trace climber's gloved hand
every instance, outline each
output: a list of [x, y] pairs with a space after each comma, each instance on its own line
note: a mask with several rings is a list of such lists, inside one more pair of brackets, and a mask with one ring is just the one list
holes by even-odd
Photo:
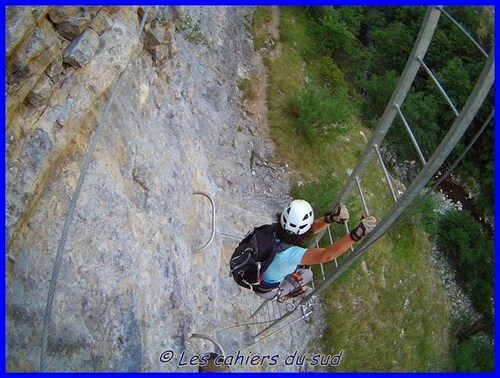
[[350, 235], [351, 239], [356, 242], [358, 241], [364, 236], [369, 233], [375, 228], [377, 221], [375, 217], [373, 216], [368, 216], [370, 217], [363, 218], [360, 222], [355, 228], [351, 230]]
[[335, 222], [341, 224], [345, 224], [349, 219], [349, 213], [347, 208], [342, 204], [340, 204], [333, 210], [326, 213], [325, 214], [324, 222], [329, 223]]

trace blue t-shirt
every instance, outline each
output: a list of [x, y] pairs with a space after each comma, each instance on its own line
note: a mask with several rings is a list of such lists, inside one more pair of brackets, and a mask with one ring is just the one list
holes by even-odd
[[272, 262], [264, 273], [262, 279], [268, 283], [273, 283], [280, 282], [288, 275], [292, 273], [296, 270], [297, 265], [299, 265], [303, 256], [307, 250], [307, 249], [297, 246], [293, 246], [277, 254]]

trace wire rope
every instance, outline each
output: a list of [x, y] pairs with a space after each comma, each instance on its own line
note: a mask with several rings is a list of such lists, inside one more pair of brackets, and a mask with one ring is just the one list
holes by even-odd
[[[74, 215], [78, 199], [98, 140], [108, 115], [110, 109], [115, 97], [117, 90], [121, 83], [130, 63], [130, 60], [126, 67], [120, 74], [117, 80], [98, 124], [91, 139], [90, 145], [84, 160], [78, 180], [66, 214], [62, 234], [58, 246], [51, 277], [48, 295], [43, 322], [41, 340], [40, 363], [40, 371], [43, 372], [46, 368], [46, 357], [49, 327], [51, 322], [55, 293], [56, 285], [58, 278], [68, 234]], [[140, 38], [150, 8], [146, 8], [142, 18], [139, 30], [139, 38]]]

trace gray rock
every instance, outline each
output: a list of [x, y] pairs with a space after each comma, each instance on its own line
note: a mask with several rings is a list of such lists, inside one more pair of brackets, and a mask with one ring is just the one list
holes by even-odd
[[[113, 15], [114, 24], [112, 28], [103, 34], [101, 41], [102, 45], [86, 70], [76, 69], [71, 66], [64, 67], [64, 74], [55, 85], [55, 91], [51, 100], [42, 114], [16, 113], [15, 110], [23, 101], [50, 65], [54, 64], [55, 73], [59, 72], [62, 56], [60, 39], [55, 38], [49, 49], [43, 51], [32, 70], [39, 73], [28, 78], [27, 82], [18, 89], [15, 95], [7, 91], [7, 109], [9, 142], [7, 146], [7, 168], [11, 174], [8, 182], [9, 202], [6, 216], [9, 232], [13, 235], [17, 233], [17, 229], [22, 223], [18, 219], [29, 207], [29, 199], [37, 198], [35, 194], [40, 185], [45, 185], [44, 172], [51, 172], [52, 168], [41, 165], [38, 172], [34, 175], [25, 174], [26, 165], [19, 159], [18, 153], [26, 142], [25, 136], [37, 128], [57, 137], [52, 154], [56, 158], [75, 153], [74, 147], [78, 145], [74, 143], [75, 134], [82, 128], [83, 134], [90, 128], [95, 126], [93, 118], [88, 116], [89, 111], [95, 107], [94, 103], [101, 105], [103, 101], [98, 99], [115, 81], [118, 75], [128, 62], [138, 42], [138, 23], [136, 10], [118, 6]], [[8, 82], [12, 81], [13, 77], [8, 77]], [[56, 31], [52, 29], [53, 35], [57, 35]]]
[[23, 147], [21, 155], [26, 168], [24, 175], [27, 179], [32, 181], [36, 179], [36, 175], [39, 170], [46, 162], [46, 160], [49, 155], [53, 145], [50, 136], [44, 131], [40, 129], [36, 129], [32, 134], [26, 136], [26, 142]]
[[72, 18], [77, 17], [82, 11], [82, 7], [78, 6], [53, 6], [48, 13], [50, 19], [53, 23], [58, 24], [62, 23]]
[[6, 14], [5, 25], [6, 57], [12, 52], [23, 39], [28, 32], [34, 27], [36, 21], [31, 12], [29, 7], [8, 6], [5, 9]]
[[55, 83], [60, 81], [58, 80], [60, 80], [64, 70], [62, 64], [63, 63], [62, 58], [62, 52], [55, 56], [53, 60], [47, 68], [45, 72], [48, 77]]
[[160, 44], [154, 48], [153, 53], [152, 51], [152, 56], [154, 60], [155, 67], [157, 67], [166, 63], [171, 59], [173, 55], [173, 51], [171, 45], [169, 44]]
[[63, 55], [63, 62], [72, 65], [73, 67], [80, 68], [85, 66], [93, 57], [97, 51], [99, 44], [99, 34], [95, 31], [91, 29], [87, 29], [80, 35], [74, 39]]
[[[20, 115], [16, 111], [24, 101], [30, 92], [44, 73], [43, 73], [57, 54], [57, 48], [49, 47], [47, 49], [42, 51], [37, 59], [33, 59], [32, 65], [27, 66], [10, 77], [8, 81], [7, 94], [7, 122], [10, 123], [15, 115]], [[33, 73], [29, 75], [25, 75], [26, 71]]]
[[14, 56], [7, 61], [7, 75], [16, 74], [16, 78], [23, 78], [32, 74], [29, 68], [30, 64], [29, 65], [30, 60], [35, 59], [48, 47], [45, 33], [39, 28], [34, 28], [29, 37], [25, 38], [21, 45], [20, 44]]
[[170, 42], [171, 38], [171, 35], [168, 29], [168, 23], [153, 22], [145, 26], [144, 34], [144, 47], [149, 50], [153, 49], [158, 45]]
[[[23, 102], [28, 93], [32, 90], [33, 86], [39, 81], [41, 76], [51, 62], [57, 59], [61, 54], [61, 48], [65, 47], [64, 43], [61, 44], [60, 38], [54, 30], [52, 23], [45, 18], [41, 18], [34, 27], [8, 58], [6, 63], [7, 89], [8, 93], [13, 96], [8, 98], [9, 107], [9, 111], [17, 108], [19, 104]], [[8, 115], [13, 115], [10, 111]]]
[[39, 107], [43, 106], [47, 104], [53, 92], [54, 84], [50, 78], [46, 75], [42, 75], [41, 79], [37, 83], [28, 96], [26, 101], [30, 106], [35, 107]]
[[89, 25], [91, 20], [90, 13], [83, 9], [80, 13], [56, 25], [57, 30], [59, 34], [70, 41], [82, 33]]
[[6, 7], [6, 25], [5, 29], [6, 35], [5, 42], [6, 40], [6, 56], [9, 56], [16, 48], [32, 31], [36, 26], [37, 22], [41, 20], [46, 14], [50, 7], [44, 6], [33, 7], [17, 6]]
[[157, 18], [160, 20], [164, 20], [175, 21], [179, 19], [181, 14], [179, 6], [169, 6], [165, 7], [161, 7], [158, 13]]
[[165, 8], [164, 7], [156, 6], [149, 6], [145, 7], [143, 6], [139, 6], [137, 10], [138, 15], [140, 16], [141, 20], [147, 8], [148, 14], [146, 19], [146, 23], [149, 23], [158, 17], [159, 12], [161, 8]]
[[101, 9], [92, 20], [90, 27], [100, 35], [104, 34], [103, 33], [111, 28], [113, 24], [113, 20], [111, 16], [103, 9]]
[[86, 11], [88, 11], [92, 20], [102, 11], [104, 10], [104, 7], [102, 6], [87, 6], [85, 7], [84, 7]]
[[109, 13], [111, 15], [117, 12], [119, 12], [123, 10], [123, 7], [117, 6], [106, 6], [102, 8], [105, 9], [107, 13]]
[[136, 372], [141, 370], [141, 359], [142, 355], [141, 336], [141, 332], [134, 310], [130, 310], [124, 314], [121, 322], [122, 328], [122, 335], [119, 336], [119, 349], [121, 353], [121, 362], [119, 367], [117, 370], [132, 372]]
[[45, 16], [51, 8], [50, 6], [37, 6], [35, 7], [31, 7], [31, 11], [33, 16], [36, 20], [38, 20]]

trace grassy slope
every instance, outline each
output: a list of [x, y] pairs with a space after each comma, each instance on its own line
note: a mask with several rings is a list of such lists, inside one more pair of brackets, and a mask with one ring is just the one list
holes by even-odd
[[[405, 222], [379, 240], [369, 252], [334, 284], [322, 298], [327, 314], [327, 326], [320, 344], [312, 347], [331, 354], [344, 350], [340, 366], [331, 369], [337, 371], [441, 371], [450, 369], [448, 328], [449, 324], [449, 310], [441, 283], [432, 269], [430, 261], [430, 244], [421, 229], [413, 222]], [[359, 123], [354, 110], [347, 134], [333, 143], [324, 139], [308, 140], [293, 131], [291, 120], [287, 117], [285, 109], [287, 98], [303, 88], [310, 61], [316, 59], [306, 32], [307, 21], [298, 8], [282, 7], [280, 31], [283, 53], [276, 61], [267, 60], [270, 76], [268, 91], [269, 116], [273, 138], [276, 144], [277, 159], [286, 161], [291, 169], [295, 185], [292, 192], [294, 196], [309, 200], [318, 214], [328, 208], [345, 181], [347, 168], [353, 169], [366, 143], [360, 132], [369, 137], [370, 131]], [[382, 217], [391, 203], [391, 198], [379, 168], [374, 162], [363, 179], [363, 185], [372, 215]], [[348, 203], [351, 215], [351, 227], [355, 225], [361, 211], [360, 200], [352, 196]], [[344, 231], [336, 226], [333, 232], [340, 233]], [[353, 98], [353, 108], [357, 107], [357, 100]]]

